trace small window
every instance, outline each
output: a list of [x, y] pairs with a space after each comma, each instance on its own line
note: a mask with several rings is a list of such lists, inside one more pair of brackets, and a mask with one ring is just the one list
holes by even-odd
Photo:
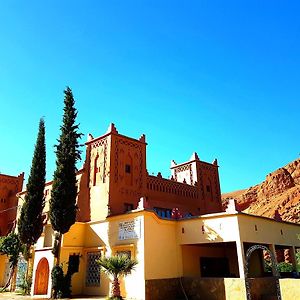
[[68, 268], [68, 272], [73, 273], [71, 274], [78, 272], [79, 272], [79, 256], [78, 254], [74, 254], [69, 256]]
[[126, 164], [125, 167], [125, 172], [127, 173], [131, 173], [131, 166], [128, 164]]
[[130, 260], [131, 258], [131, 251], [129, 250], [124, 250], [120, 251], [116, 251], [116, 255], [121, 256], [122, 255], [127, 256]]
[[134, 209], [134, 205], [131, 203], [124, 203], [124, 206], [125, 212], [132, 211]]
[[101, 258], [100, 252], [88, 252], [87, 255], [86, 275], [85, 281], [85, 285], [88, 287], [99, 287], [100, 285], [100, 268], [97, 262], [96, 261]]
[[209, 192], [211, 191], [211, 189], [209, 185], [206, 186], [206, 191]]
[[167, 208], [164, 208], [154, 207], [154, 210], [158, 215], [159, 216], [161, 217], [170, 219], [172, 216], [172, 210]]

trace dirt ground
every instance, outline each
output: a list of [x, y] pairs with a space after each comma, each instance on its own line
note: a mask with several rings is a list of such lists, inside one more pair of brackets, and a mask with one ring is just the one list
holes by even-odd
[[[15, 293], [5, 292], [4, 293], [0, 293], [0, 299], [7, 300], [32, 300], [30, 299], [39, 300], [45, 300], [48, 298], [40, 298], [37, 296], [32, 297], [28, 296], [23, 296], [19, 294]], [[91, 299], [98, 300], [103, 300], [107, 298], [103, 297], [99, 297], [89, 296], [91, 297], [85, 296], [87, 297], [82, 296], [82, 297], [75, 298], [71, 298], [71, 299], [76, 300], [87, 300]]]

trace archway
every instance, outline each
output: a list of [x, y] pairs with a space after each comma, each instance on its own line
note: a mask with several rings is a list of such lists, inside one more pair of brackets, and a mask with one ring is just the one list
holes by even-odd
[[277, 300], [281, 300], [281, 296], [279, 282], [279, 278], [280, 276], [277, 268], [276, 261], [274, 255], [270, 250], [268, 247], [261, 245], [254, 245], [249, 248], [246, 253], [245, 275], [245, 279], [246, 289], [247, 300], [251, 300], [251, 289], [249, 280], [248, 275], [249, 277], [249, 270], [250, 258], [253, 252], [258, 250], [262, 250], [267, 251], [271, 258], [272, 268], [273, 277], [275, 278], [276, 282], [276, 288]]
[[34, 288], [34, 294], [37, 295], [46, 295], [48, 290], [49, 272], [49, 266], [48, 261], [46, 258], [42, 258], [39, 262], [36, 269], [35, 281]]

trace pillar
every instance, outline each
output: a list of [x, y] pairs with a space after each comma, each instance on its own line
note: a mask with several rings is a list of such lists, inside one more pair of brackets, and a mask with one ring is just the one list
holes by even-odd
[[298, 275], [299, 275], [299, 271], [298, 273], [297, 268], [296, 253], [295, 248], [294, 246], [290, 246], [289, 248], [288, 246], [290, 257], [292, 262], [293, 268], [297, 274]]
[[[277, 260], [276, 249], [275, 244], [271, 244], [270, 243], [269, 248], [272, 253], [274, 257], [275, 262], [274, 260], [274, 262], [276, 265], [276, 267], [278, 263]], [[276, 276], [277, 271], [276, 270], [274, 267], [273, 262], [272, 263], [272, 270], [273, 276]]]
[[245, 256], [243, 244], [241, 241], [236, 241], [236, 245], [237, 255], [238, 260], [239, 274], [240, 278], [245, 278]]

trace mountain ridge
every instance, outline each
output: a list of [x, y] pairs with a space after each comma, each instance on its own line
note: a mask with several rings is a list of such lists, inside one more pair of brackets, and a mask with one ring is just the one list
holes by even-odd
[[276, 170], [268, 174], [263, 182], [244, 190], [240, 190], [222, 194], [222, 200], [224, 209], [227, 206], [228, 200], [233, 198], [237, 200], [238, 205], [241, 211], [247, 213], [276, 219], [281, 218], [282, 220], [296, 223], [300, 223], [300, 158], [299, 158]]

